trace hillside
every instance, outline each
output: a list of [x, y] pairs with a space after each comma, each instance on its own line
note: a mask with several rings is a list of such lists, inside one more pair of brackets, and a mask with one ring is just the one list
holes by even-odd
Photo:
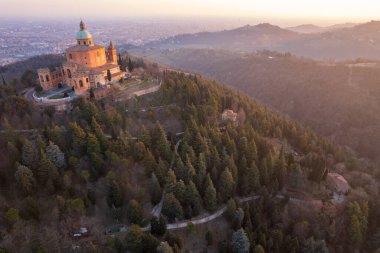
[[[170, 248], [173, 252], [190, 251], [230, 252], [241, 247], [263, 248], [265, 252], [280, 251], [305, 253], [319, 246], [323, 251], [340, 249], [352, 253], [358, 248], [372, 250], [378, 246], [367, 243], [377, 231], [378, 224], [377, 181], [368, 166], [329, 141], [257, 103], [248, 97], [217, 83], [200, 77], [165, 71], [162, 75], [163, 84], [159, 93], [122, 102], [113, 102], [112, 97], [99, 101], [80, 99], [73, 104], [73, 110], [64, 114], [57, 113], [51, 108], [39, 108], [5, 87], [0, 105], [1, 126], [5, 131], [0, 131], [0, 185], [1, 189], [0, 220], [0, 248], [2, 252], [68, 252], [74, 248], [86, 252], [157, 252], [157, 248]], [[217, 219], [216, 223], [198, 226], [188, 222], [186, 229], [170, 231], [165, 228], [167, 223], [173, 226], [179, 221], [206, 216], [226, 207], [226, 216]], [[348, 178], [351, 189], [349, 193], [340, 196], [344, 201], [331, 200], [331, 196], [339, 193], [327, 181], [331, 171], [338, 172]], [[226, 108], [237, 112], [237, 121], [222, 120], [221, 115]], [[158, 219], [151, 216], [153, 206], [162, 202], [162, 215]], [[252, 200], [240, 204], [239, 197], [247, 197]], [[31, 132], [18, 132], [17, 129], [36, 129]], [[352, 219], [361, 220], [351, 225]], [[347, 228], [356, 234], [346, 233]]]
[[330, 137], [343, 145], [347, 145], [364, 156], [380, 162], [379, 152], [380, 134], [379, 100], [380, 92], [378, 83], [380, 79], [379, 64], [368, 67], [360, 67], [358, 63], [352, 67], [344, 63], [332, 64], [324, 64], [305, 59], [269, 52], [263, 52], [259, 54], [239, 54], [226, 51], [210, 50], [195, 50], [188, 49], [183, 50], [151, 52], [148, 56], [175, 67], [203, 74], [210, 78], [218, 80], [236, 88], [262, 102], [314, 129], [321, 134]]
[[306, 34], [304, 33], [299, 33], [268, 24], [261, 24], [254, 26], [246, 26], [231, 30], [217, 32], [213, 32], [179, 35], [147, 44], [141, 48], [130, 49], [132, 53], [148, 53], [153, 49], [165, 49], [192, 48], [223, 49], [241, 52], [253, 52], [264, 49], [268, 50], [272, 50], [284, 53], [289, 52], [296, 55], [315, 59], [333, 59], [342, 60], [359, 58], [376, 59], [380, 59], [380, 21], [373, 21], [371, 22], [362, 24], [351, 27], [342, 25], [323, 32]]
[[226, 30], [218, 32], [206, 32], [194, 34], [189, 34], [179, 35], [158, 41], [147, 44], [144, 48], [152, 48], [169, 49], [186, 47], [195, 48], [211, 48], [226, 49], [242, 51], [251, 51], [259, 49], [276, 47], [281, 42], [285, 42], [300, 37], [297, 33], [280, 28], [280, 27], [265, 23], [253, 26], [247, 25], [246, 26], [231, 30]]

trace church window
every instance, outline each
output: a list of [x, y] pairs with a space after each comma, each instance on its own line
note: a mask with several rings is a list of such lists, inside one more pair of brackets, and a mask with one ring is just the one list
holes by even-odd
[[89, 79], [87, 77], [86, 80], [87, 84], [89, 81]]
[[79, 80], [79, 83], [80, 87], [83, 87], [83, 81], [81, 80]]
[[80, 45], [80, 41], [78, 41], [78, 45]]
[[63, 68], [62, 70], [62, 74], [65, 75], [65, 72]]
[[69, 59], [72, 59], [72, 54], [69, 54]]
[[84, 45], [86, 45], [86, 41], [84, 41]]
[[49, 77], [50, 76], [46, 75], [46, 81], [49, 82]]
[[71, 77], [71, 73], [70, 69], [67, 69], [67, 74], [70, 79]]
[[43, 76], [41, 74], [40, 77], [41, 82], [44, 82]]

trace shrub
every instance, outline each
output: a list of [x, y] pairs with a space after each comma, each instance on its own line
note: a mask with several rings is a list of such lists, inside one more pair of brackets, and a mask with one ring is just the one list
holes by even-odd
[[15, 223], [19, 220], [19, 210], [15, 208], [10, 208], [10, 210], [9, 208], [5, 214], [5, 218], [9, 224], [13, 225]]

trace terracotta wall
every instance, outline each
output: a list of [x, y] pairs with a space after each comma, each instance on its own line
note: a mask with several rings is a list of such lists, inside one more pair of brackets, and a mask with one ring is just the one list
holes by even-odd
[[91, 47], [87, 47], [90, 49], [87, 51], [73, 51], [67, 50], [66, 55], [67, 62], [70, 62], [78, 64], [78, 65], [93, 68], [101, 66], [107, 63], [106, 53], [105, 52], [105, 48], [101, 48], [91, 49]]

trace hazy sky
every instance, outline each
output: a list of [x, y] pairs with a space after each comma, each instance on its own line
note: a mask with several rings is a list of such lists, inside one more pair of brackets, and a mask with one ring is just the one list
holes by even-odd
[[380, 1], [376, 0], [272, 0], [18, 0], [17, 0], [0, 0], [0, 17], [74, 17], [79, 18], [102, 17], [111, 17], [158, 16], [165, 17], [188, 16], [239, 17], [243, 18], [285, 20], [298, 20], [301, 22], [331, 23], [332, 22], [353, 22], [375, 20], [380, 19]]

